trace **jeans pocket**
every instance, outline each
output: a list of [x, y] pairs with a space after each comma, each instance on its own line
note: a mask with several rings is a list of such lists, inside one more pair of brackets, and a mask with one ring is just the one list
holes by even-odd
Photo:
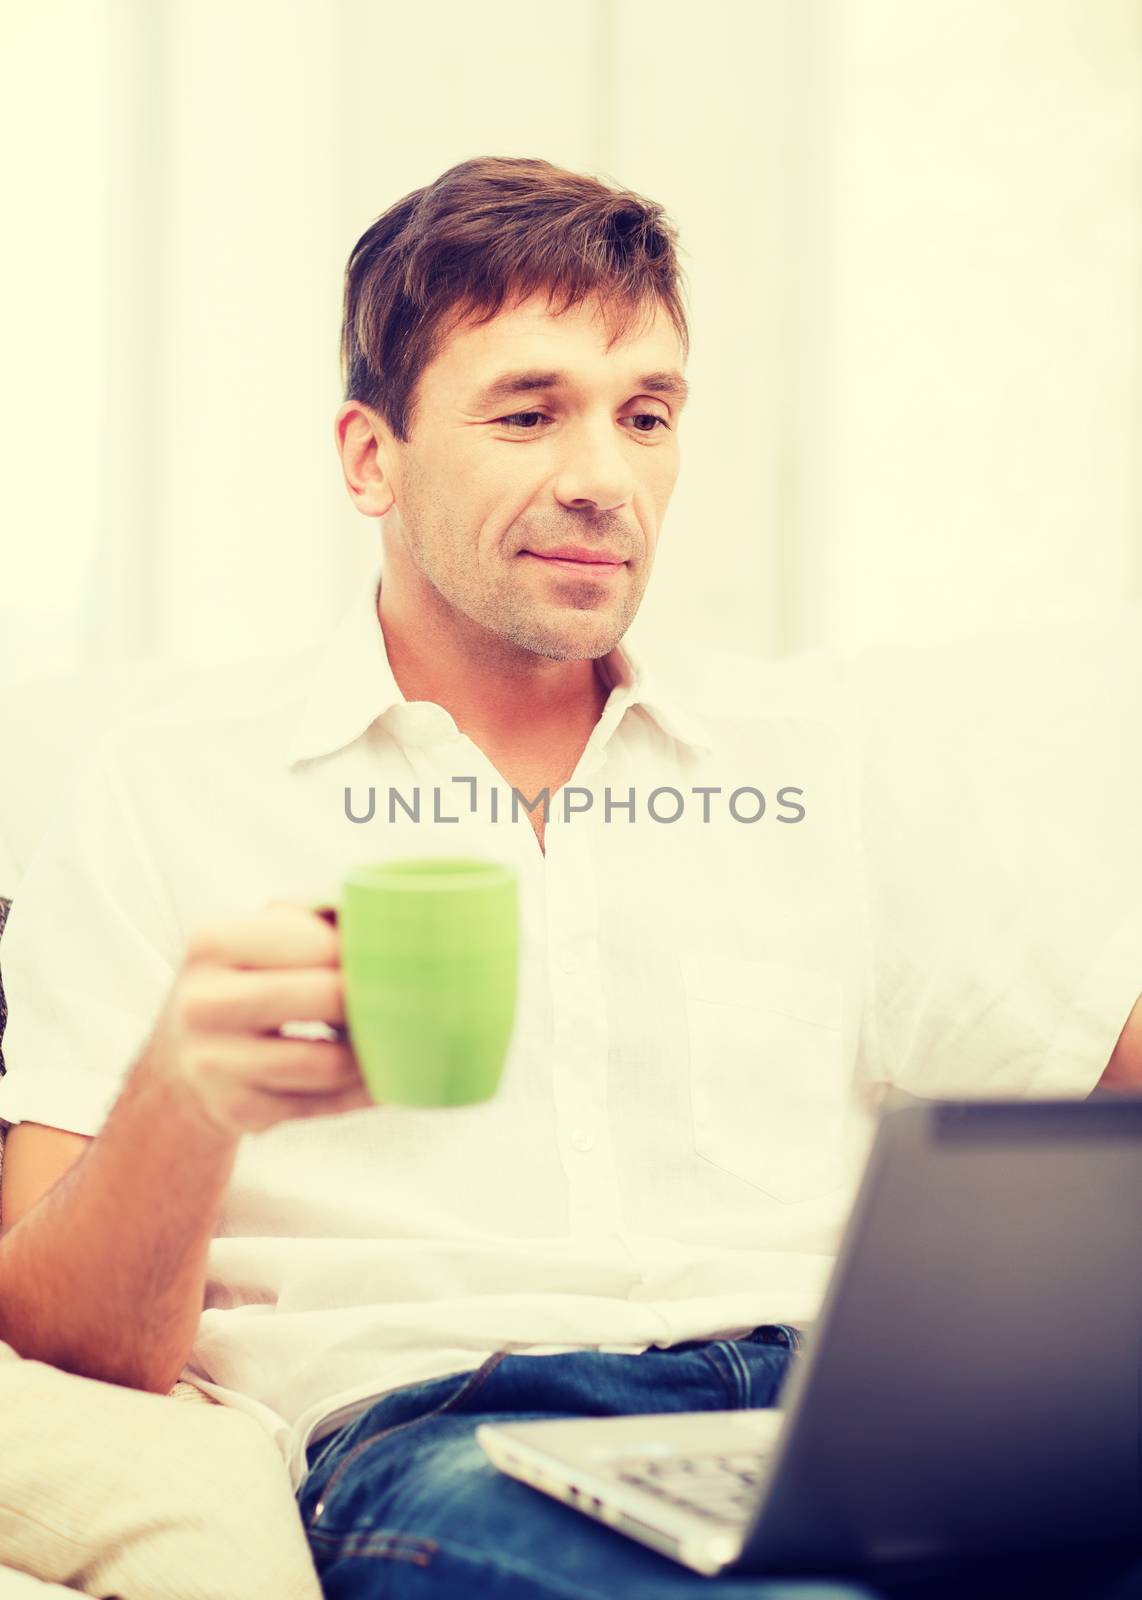
[[328, 1514], [339, 1486], [344, 1484], [349, 1469], [371, 1448], [393, 1436], [448, 1413], [466, 1397], [480, 1388], [505, 1358], [508, 1352], [500, 1351], [490, 1355], [477, 1369], [456, 1374], [444, 1394], [436, 1399], [434, 1392], [443, 1380], [430, 1380], [416, 1388], [424, 1390], [424, 1406], [417, 1406], [412, 1415], [406, 1415], [386, 1426], [367, 1428], [362, 1437], [354, 1441], [336, 1463], [321, 1490], [308, 1525], [311, 1534], [320, 1524], [325, 1532], [336, 1519]]
[[704, 1160], [786, 1204], [813, 1199], [844, 1181], [839, 1159], [844, 1135], [852, 1063], [846, 1059], [843, 1026], [844, 984], [832, 974], [777, 962], [695, 952], [680, 954], [690, 1046], [690, 1100], [694, 1148]]

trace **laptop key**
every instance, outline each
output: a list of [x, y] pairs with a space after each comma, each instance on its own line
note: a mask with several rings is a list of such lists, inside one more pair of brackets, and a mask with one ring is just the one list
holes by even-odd
[[699, 1505], [678, 1500], [678, 1507], [693, 1515], [723, 1526], [739, 1526], [747, 1519], [737, 1509]]
[[721, 1526], [739, 1527], [750, 1519], [756, 1504], [755, 1486], [764, 1478], [764, 1454], [756, 1451], [716, 1455], [622, 1458], [611, 1462], [611, 1470], [618, 1479], [694, 1515]]

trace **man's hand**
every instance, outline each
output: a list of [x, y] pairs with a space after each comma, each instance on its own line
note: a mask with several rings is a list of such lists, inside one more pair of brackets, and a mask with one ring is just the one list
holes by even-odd
[[1142, 994], [1140, 994], [1120, 1035], [1113, 1053], [1097, 1087], [1142, 1090]]
[[[185, 959], [152, 1036], [153, 1068], [189, 1090], [189, 1097], [216, 1130], [229, 1137], [262, 1130], [286, 1119], [333, 1114], [374, 1105], [362, 1081], [357, 1059], [344, 1036], [344, 999], [337, 930], [318, 913], [291, 902], [274, 902], [248, 918], [222, 920], [194, 929], [188, 938]], [[324, 1024], [333, 1037], [310, 1039], [284, 1037], [278, 1030], [287, 1022]]]

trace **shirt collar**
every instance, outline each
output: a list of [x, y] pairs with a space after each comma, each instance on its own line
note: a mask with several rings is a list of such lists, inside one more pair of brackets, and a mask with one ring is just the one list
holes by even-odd
[[[377, 609], [383, 571], [378, 566], [369, 584], [360, 586], [318, 656], [315, 672], [301, 715], [294, 728], [287, 755], [288, 764], [326, 755], [351, 743], [394, 708], [416, 704], [428, 714], [436, 713], [444, 726], [452, 722], [442, 707], [407, 702], [392, 672]], [[604, 713], [614, 726], [631, 706], [641, 706], [669, 736], [695, 748], [709, 750], [712, 743], [706, 723], [652, 672], [641, 649], [625, 641], [599, 660], [599, 668], [613, 691]]]

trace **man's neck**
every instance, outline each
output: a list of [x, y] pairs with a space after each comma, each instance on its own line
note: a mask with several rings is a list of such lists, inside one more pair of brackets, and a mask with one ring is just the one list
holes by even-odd
[[473, 638], [465, 639], [420, 614], [414, 627], [406, 624], [398, 599], [382, 584], [378, 612], [391, 670], [405, 699], [431, 701], [448, 711], [460, 730], [489, 752], [516, 749], [526, 761], [526, 752], [552, 748], [562, 742], [584, 744], [605, 706], [610, 691], [604, 676], [592, 659], [557, 661], [517, 649], [472, 627]]

